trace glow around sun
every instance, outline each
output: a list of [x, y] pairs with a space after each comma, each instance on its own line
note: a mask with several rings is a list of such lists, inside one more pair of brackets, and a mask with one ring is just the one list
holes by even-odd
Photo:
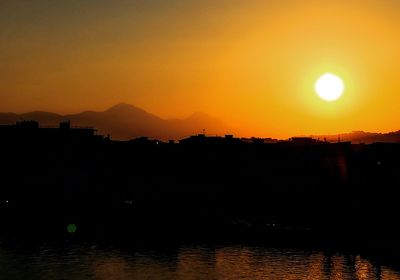
[[319, 97], [326, 101], [332, 102], [338, 99], [342, 96], [344, 89], [344, 84], [341, 78], [333, 74], [329, 73], [326, 73], [321, 76], [318, 79], [315, 84], [315, 90]]

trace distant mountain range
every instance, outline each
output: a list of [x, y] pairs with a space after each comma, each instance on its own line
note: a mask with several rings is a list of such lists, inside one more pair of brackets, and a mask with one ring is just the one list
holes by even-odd
[[313, 135], [310, 137], [317, 139], [324, 140], [324, 138], [329, 142], [337, 142], [340, 138], [340, 141], [349, 141], [356, 144], [359, 143], [364, 143], [369, 144], [367, 143], [383, 142], [387, 143], [400, 142], [400, 130], [395, 132], [383, 133], [375, 133], [360, 131], [354, 131], [350, 133], [345, 133], [333, 135]]
[[110, 134], [112, 139], [126, 140], [144, 136], [161, 140], [176, 139], [181, 139], [195, 134], [202, 133], [204, 129], [207, 134], [216, 135], [221, 135], [226, 134], [231, 131], [223, 122], [204, 113], [195, 113], [185, 119], [163, 119], [144, 110], [129, 104], [124, 103], [120, 103], [102, 112], [86, 111], [76, 114], [62, 115], [54, 113], [40, 111], [36, 111], [22, 114], [8, 113], [0, 113], [0, 124], [13, 124], [18, 121], [25, 120], [35, 120], [39, 122], [41, 126], [57, 126], [61, 121], [70, 120], [72, 126], [88, 126], [98, 128], [98, 133], [105, 135]]
[[[220, 120], [203, 113], [197, 112], [184, 119], [163, 119], [142, 109], [126, 103], [120, 103], [102, 112], [86, 111], [80, 113], [64, 115], [49, 112], [37, 111], [22, 114], [8, 113], [0, 113], [0, 124], [14, 124], [18, 121], [25, 120], [38, 120], [41, 126], [58, 126], [60, 121], [70, 120], [72, 126], [88, 126], [97, 128], [99, 134], [105, 135], [110, 134], [112, 139], [125, 140], [145, 136], [156, 139], [164, 140], [175, 139], [180, 139], [197, 134], [202, 133], [204, 128], [207, 135], [219, 135], [232, 134], [232, 128], [229, 127]], [[385, 133], [375, 133], [359, 131], [355, 131], [350, 133], [344, 133], [340, 134], [340, 141], [349, 141], [356, 143], [391, 142], [400, 142], [400, 131]], [[338, 142], [338, 135], [311, 135], [312, 138], [334, 142]]]

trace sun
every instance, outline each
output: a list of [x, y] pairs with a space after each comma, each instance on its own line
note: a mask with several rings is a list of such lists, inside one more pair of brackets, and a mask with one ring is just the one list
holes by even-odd
[[326, 73], [319, 77], [315, 84], [315, 90], [319, 97], [326, 101], [330, 102], [334, 101], [338, 99], [342, 96], [344, 89], [344, 85], [343, 80], [339, 77], [333, 74], [329, 73]]

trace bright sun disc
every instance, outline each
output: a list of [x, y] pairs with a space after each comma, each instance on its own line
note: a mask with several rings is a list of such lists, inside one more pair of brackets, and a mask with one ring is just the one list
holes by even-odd
[[327, 74], [323, 74], [316, 82], [315, 85], [315, 89], [319, 97], [327, 101], [334, 101], [338, 99], [342, 96], [344, 89], [344, 84], [341, 78], [335, 75], [330, 73], [325, 73]]

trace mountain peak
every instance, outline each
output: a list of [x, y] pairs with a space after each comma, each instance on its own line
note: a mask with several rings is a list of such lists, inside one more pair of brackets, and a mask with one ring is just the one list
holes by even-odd
[[145, 111], [141, 109], [132, 105], [127, 103], [121, 102], [111, 107], [104, 112], [113, 111], [131, 110], [138, 110]]
[[156, 118], [159, 118], [154, 115], [140, 108], [130, 104], [126, 103], [119, 103], [115, 105], [104, 111], [104, 113], [114, 115], [126, 115], [124, 116], [131, 115], [145, 115], [152, 116]]
[[188, 118], [182, 119], [166, 120], [133, 105], [123, 102], [117, 104], [102, 112], [86, 111], [77, 114], [61, 115], [44, 112], [35, 112], [24, 114], [0, 114], [0, 124], [11, 124], [21, 119], [38, 120], [40, 124], [56, 126], [61, 120], [69, 119], [73, 125], [80, 126], [92, 126], [97, 128], [100, 135], [105, 135], [110, 134], [113, 139], [130, 139], [143, 136], [164, 140], [175, 139], [181, 139], [200, 132], [205, 128], [209, 134], [221, 134], [228, 130], [226, 126], [216, 119], [204, 113], [195, 113]]
[[194, 112], [191, 116], [192, 117], [200, 117], [209, 116], [209, 115], [203, 112], [196, 111], [198, 112]]
[[192, 120], [199, 120], [210, 119], [214, 119], [214, 118], [207, 114], [203, 112], [194, 112], [194, 113], [190, 115], [187, 119]]

